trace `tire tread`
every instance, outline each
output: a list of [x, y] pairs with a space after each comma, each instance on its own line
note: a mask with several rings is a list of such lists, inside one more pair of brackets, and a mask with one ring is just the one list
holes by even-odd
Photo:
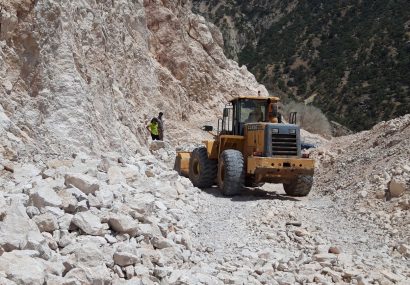
[[295, 180], [288, 184], [284, 184], [284, 189], [286, 193], [287, 194], [291, 196], [300, 197], [307, 196], [309, 193], [312, 187], [313, 183], [313, 176], [309, 175], [299, 175]]
[[[200, 188], [208, 188], [212, 186], [215, 180], [217, 173], [217, 161], [208, 158], [207, 149], [204, 147], [200, 147], [193, 150], [191, 157], [189, 168], [189, 177], [194, 186]], [[197, 178], [193, 174], [193, 161], [197, 158], [200, 165], [200, 174]]]
[[236, 195], [240, 193], [245, 181], [244, 160], [242, 153], [237, 150], [230, 149], [223, 151], [219, 160], [223, 160], [223, 164], [225, 167], [225, 176], [222, 184], [218, 176], [218, 183], [220, 187], [223, 194], [227, 196], [232, 196]]

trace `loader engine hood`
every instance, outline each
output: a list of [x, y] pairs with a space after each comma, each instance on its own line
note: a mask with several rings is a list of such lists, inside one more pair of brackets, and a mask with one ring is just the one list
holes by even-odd
[[270, 123], [250, 123], [245, 125], [245, 130], [247, 133], [246, 137], [248, 137], [247, 142], [248, 151], [259, 152], [262, 157], [271, 157], [275, 156], [282, 157], [301, 157], [301, 152], [300, 127], [294, 124]]

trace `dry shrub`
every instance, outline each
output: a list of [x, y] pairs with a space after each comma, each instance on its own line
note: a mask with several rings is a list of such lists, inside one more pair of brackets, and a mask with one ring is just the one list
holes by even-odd
[[302, 128], [309, 132], [319, 134], [327, 138], [331, 137], [331, 125], [326, 117], [320, 109], [311, 105], [306, 105], [302, 103], [292, 102], [287, 103], [289, 104], [283, 105], [282, 109], [282, 113], [285, 120], [288, 120], [290, 112], [297, 112], [297, 124]]

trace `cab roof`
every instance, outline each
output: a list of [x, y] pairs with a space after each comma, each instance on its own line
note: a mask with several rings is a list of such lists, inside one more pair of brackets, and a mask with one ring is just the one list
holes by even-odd
[[279, 101], [280, 99], [279, 97], [271, 96], [267, 97], [263, 96], [238, 96], [234, 98], [229, 101], [232, 102], [244, 99], [257, 100], [265, 101], [269, 99], [272, 101]]

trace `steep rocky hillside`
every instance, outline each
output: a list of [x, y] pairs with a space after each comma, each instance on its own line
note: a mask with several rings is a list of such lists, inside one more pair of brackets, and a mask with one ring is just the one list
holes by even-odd
[[115, 151], [132, 155], [136, 150], [145, 152], [148, 134], [145, 128], [146, 122], [160, 111], [164, 112], [168, 132], [180, 135], [172, 138], [182, 138], [187, 129], [195, 129], [192, 125], [187, 126], [184, 122], [190, 120], [214, 120], [228, 97], [235, 95], [255, 94], [259, 90], [266, 94], [266, 89], [257, 83], [253, 75], [223, 55], [221, 33], [201, 17], [191, 13], [191, 1], [54, 1], [1, 0], [0, 67], [0, 139], [3, 153], [10, 158], [31, 154], [51, 154], [66, 155], [81, 149], [85, 151], [92, 150], [96, 152]]
[[217, 187], [201, 190], [195, 188], [188, 179], [181, 177], [166, 165], [166, 158], [175, 156], [174, 149], [164, 142], [153, 142], [148, 155], [121, 156], [114, 154], [99, 156], [78, 153], [71, 159], [43, 159], [39, 161], [19, 162], [2, 159], [0, 166], [0, 284], [10, 285], [23, 284], [37, 285], [50, 284], [68, 285], [93, 284], [167, 284], [171, 285], [224, 284], [395, 284], [404, 285], [410, 283], [410, 237], [408, 229], [410, 224], [410, 148], [408, 142], [410, 135], [410, 115], [377, 125], [372, 130], [327, 141], [311, 134], [303, 133], [304, 137], [319, 144], [312, 154], [316, 159], [316, 172], [313, 189], [308, 197], [296, 198], [286, 196], [281, 185], [266, 184], [263, 189], [253, 188], [243, 189], [241, 195], [229, 198], [223, 197]]
[[194, 0], [194, 10], [214, 22], [222, 31], [225, 41], [225, 51], [232, 58], [238, 59], [240, 64], [246, 64], [259, 80], [274, 92], [285, 93], [301, 100], [308, 100], [318, 106], [331, 118], [355, 130], [367, 129], [379, 121], [396, 117], [410, 112], [410, 68], [410, 5], [408, 1], [385, 1], [379, 0], [349, 1], [209, 1]]

